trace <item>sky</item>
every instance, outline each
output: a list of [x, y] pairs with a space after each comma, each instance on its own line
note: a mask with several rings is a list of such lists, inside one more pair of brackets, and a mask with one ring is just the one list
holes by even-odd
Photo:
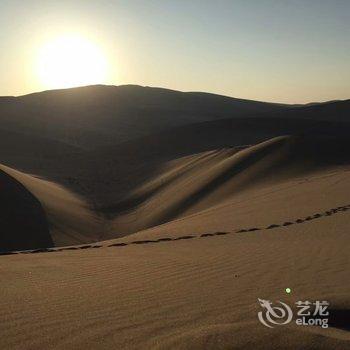
[[[20, 95], [59, 86], [59, 79], [65, 75], [79, 83], [75, 75], [78, 67], [66, 67], [72, 59], [81, 68], [91, 68], [86, 76], [92, 79], [87, 82], [117, 85], [132, 84], [163, 87], [183, 91], [206, 91], [241, 98], [288, 103], [301, 103], [350, 98], [350, 0], [344, 0], [175, 0], [160, 0], [80, 1], [0, 0], [0, 95]], [[45, 56], [45, 65], [42, 58], [45, 48], [55, 46], [59, 37], [74, 35], [86, 40], [93, 49], [82, 56], [80, 46], [72, 43], [72, 49], [67, 49], [67, 45]], [[103, 56], [104, 72], [92, 74], [101, 61], [91, 61], [96, 55]]]

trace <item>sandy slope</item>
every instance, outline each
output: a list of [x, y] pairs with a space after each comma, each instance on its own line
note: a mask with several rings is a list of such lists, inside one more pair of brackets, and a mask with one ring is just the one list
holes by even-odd
[[128, 198], [114, 206], [105, 209], [118, 213], [115, 218], [111, 215], [113, 221], [110, 230], [122, 233], [130, 233], [164, 223], [174, 219], [190, 215], [223, 203], [231, 198], [235, 198], [262, 185], [277, 184], [301, 175], [317, 171], [325, 167], [329, 167], [348, 162], [346, 151], [350, 149], [350, 143], [346, 140], [330, 138], [281, 136], [244, 149], [236, 148], [231, 148], [216, 150], [186, 157], [165, 164], [157, 175], [130, 194]]
[[[97, 216], [90, 211], [86, 203], [75, 195], [67, 190], [54, 183], [34, 177], [3, 165], [0, 165], [0, 170], [9, 176], [9, 181], [15, 181], [20, 184], [21, 188], [22, 198], [27, 191], [32, 197], [32, 203], [28, 204], [28, 207], [33, 210], [34, 205], [39, 203], [41, 214], [41, 220], [46, 228], [46, 235], [49, 235], [52, 243], [47, 246], [53, 245], [57, 246], [84, 243], [98, 240], [102, 237], [100, 233], [102, 229]], [[20, 224], [22, 220], [22, 215], [17, 215], [15, 220]], [[26, 226], [23, 222], [23, 226], [16, 229], [18, 231], [26, 231]], [[2, 198], [1, 205], [6, 207], [5, 198]], [[11, 232], [5, 230], [3, 236], [11, 235]], [[30, 215], [32, 220], [36, 220], [37, 215]], [[17, 249], [21, 249], [21, 242], [19, 239]], [[31, 248], [43, 247], [42, 243]], [[33, 228], [30, 232], [35, 233]], [[22, 202], [18, 201], [19, 205]]]
[[[349, 266], [349, 206], [335, 209], [349, 204], [350, 176], [348, 167], [341, 166], [294, 178], [279, 184], [262, 185], [225, 203], [204, 211], [120, 240], [94, 245], [101, 248], [34, 254], [19, 254], [1, 257], [1, 275], [4, 282], [0, 291], [0, 322], [2, 326], [0, 344], [1, 349], [260, 349], [347, 349], [350, 343], [349, 324], [350, 307], [348, 270]], [[258, 323], [257, 314], [260, 309], [257, 298], [283, 301], [291, 305], [298, 300], [328, 300], [331, 304], [331, 327], [327, 329], [292, 324], [270, 329]], [[230, 232], [226, 235], [205, 236], [181, 240], [107, 247], [118, 242], [213, 233], [218, 231]], [[259, 231], [235, 233], [238, 229], [257, 227]], [[282, 225], [287, 221], [293, 224], [269, 229], [271, 224]], [[285, 287], [292, 287], [292, 295], [284, 294]]]

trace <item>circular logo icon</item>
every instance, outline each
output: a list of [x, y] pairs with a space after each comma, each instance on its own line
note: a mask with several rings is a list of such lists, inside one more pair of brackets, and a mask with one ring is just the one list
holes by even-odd
[[258, 299], [259, 302], [264, 311], [258, 312], [258, 316], [259, 320], [263, 325], [267, 327], [272, 328], [276, 325], [283, 325], [287, 324], [292, 321], [293, 314], [292, 310], [288, 305], [280, 301], [278, 306], [273, 306], [271, 301], [262, 299]]

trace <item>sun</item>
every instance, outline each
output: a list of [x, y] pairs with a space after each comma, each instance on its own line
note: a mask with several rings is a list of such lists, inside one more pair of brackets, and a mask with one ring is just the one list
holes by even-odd
[[43, 86], [50, 89], [61, 88], [66, 88], [94, 84], [101, 84], [106, 82], [108, 65], [107, 60], [103, 52], [97, 45], [83, 37], [78, 35], [69, 34], [58, 37], [44, 45], [39, 51], [37, 63], [37, 69], [40, 81]]

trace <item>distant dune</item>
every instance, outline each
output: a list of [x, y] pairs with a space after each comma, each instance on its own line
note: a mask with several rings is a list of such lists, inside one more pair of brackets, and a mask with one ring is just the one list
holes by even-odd
[[80, 147], [92, 149], [102, 145], [106, 145], [124, 141], [151, 134], [168, 128], [191, 123], [228, 117], [237, 117], [255, 113], [268, 112], [281, 109], [282, 105], [231, 98], [218, 95], [202, 93], [188, 93], [158, 88], [144, 87], [133, 85], [123, 86], [92, 86], [70, 89], [49, 91], [13, 98], [0, 99], [0, 115], [3, 129], [46, 137]]

